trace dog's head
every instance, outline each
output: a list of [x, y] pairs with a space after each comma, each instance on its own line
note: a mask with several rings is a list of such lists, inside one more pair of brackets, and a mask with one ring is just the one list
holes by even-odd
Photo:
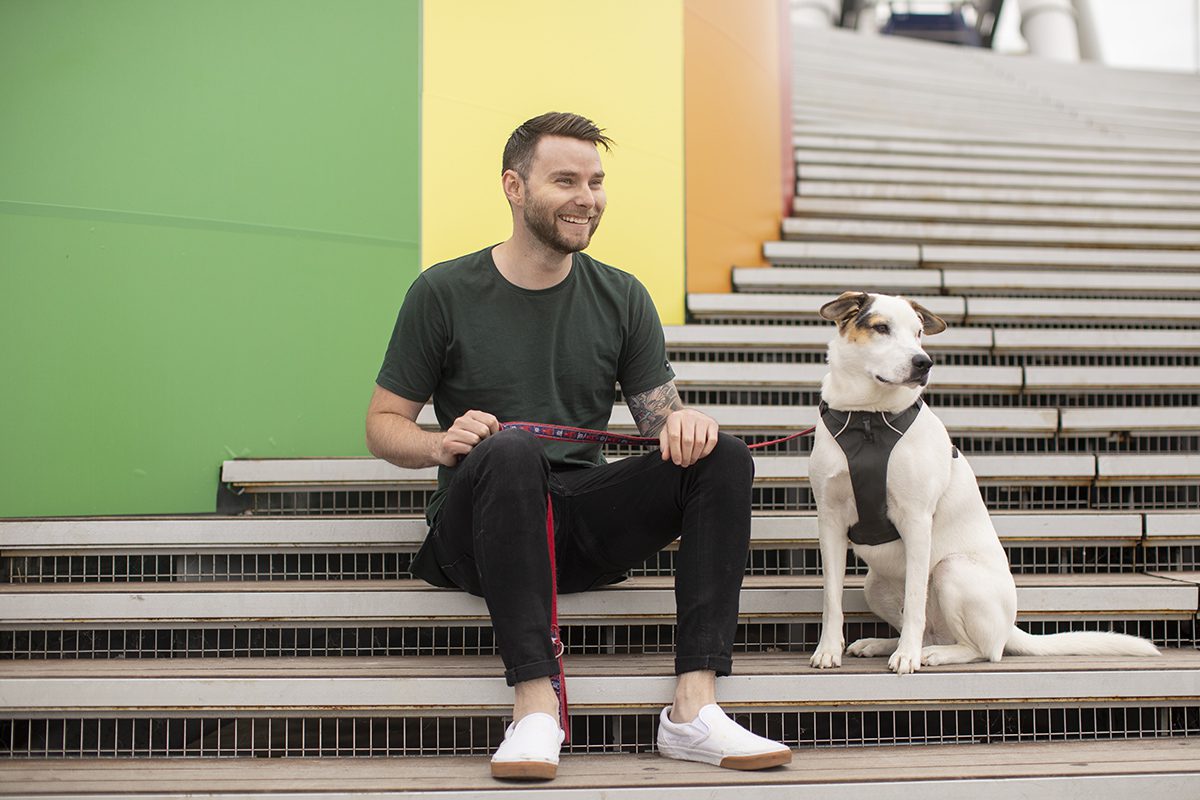
[[941, 333], [947, 327], [944, 320], [916, 303], [901, 297], [845, 291], [838, 299], [824, 305], [819, 311], [822, 318], [838, 323], [839, 335], [830, 345], [830, 364], [836, 368], [864, 373], [880, 386], [904, 386], [916, 389], [926, 386], [933, 362], [922, 347], [922, 335]]

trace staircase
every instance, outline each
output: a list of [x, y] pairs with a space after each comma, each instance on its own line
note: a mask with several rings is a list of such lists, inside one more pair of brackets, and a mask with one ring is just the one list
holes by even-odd
[[[560, 601], [574, 719], [559, 778], [549, 785], [512, 787], [489, 779], [486, 760], [499, 741], [511, 703], [482, 600], [413, 580], [407, 566], [425, 531], [419, 516], [436, 480], [432, 470], [401, 470], [373, 459], [236, 460], [223, 464], [217, 516], [2, 520], [0, 530], [0, 794], [73, 798], [139, 794], [156, 797], [374, 796], [485, 797], [512, 790], [535, 797], [912, 797], [1128, 798], [1142, 791], [1200, 797], [1200, 261], [1200, 88], [1195, 78], [1061, 65], [916, 42], [798, 28], [795, 49], [796, 213], [764, 250], [774, 268], [733, 268], [733, 294], [689, 296], [690, 323], [665, 331], [684, 402], [706, 408], [728, 431], [757, 442], [813, 424], [829, 324], [818, 319], [818, 307], [846, 288], [905, 293], [948, 320], [952, 329], [926, 342], [937, 364], [927, 398], [975, 469], [1017, 578], [1021, 626], [1035, 633], [1110, 629], [1151, 638], [1164, 650], [1162, 659], [1024, 658], [891, 675], [884, 659], [850, 659], [837, 671], [806, 666], [820, 628], [820, 568], [805, 438], [756, 457], [753, 534], [732, 676], [719, 681], [721, 704], [751, 729], [799, 748], [791, 767], [743, 775], [653, 755], [655, 714], [671, 698], [673, 638], [672, 549], [663, 552], [622, 584]], [[846, 598], [847, 641], [887, 631], [863, 601], [861, 566], [852, 563]], [[618, 403], [612, 427], [631, 432], [633, 421]]]

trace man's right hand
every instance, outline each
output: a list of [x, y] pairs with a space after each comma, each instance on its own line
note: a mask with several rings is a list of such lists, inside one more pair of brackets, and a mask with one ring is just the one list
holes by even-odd
[[441, 442], [433, 456], [437, 462], [448, 467], [455, 467], [459, 460], [486, 438], [500, 432], [500, 424], [496, 417], [489, 413], [477, 410], [469, 410], [454, 421], [452, 425], [443, 435]]

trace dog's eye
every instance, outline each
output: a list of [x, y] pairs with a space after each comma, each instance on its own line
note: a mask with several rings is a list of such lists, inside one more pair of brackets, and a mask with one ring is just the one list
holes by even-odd
[[890, 332], [890, 327], [886, 324], [880, 323], [872, 326], [874, 331], [882, 335], [888, 335]]

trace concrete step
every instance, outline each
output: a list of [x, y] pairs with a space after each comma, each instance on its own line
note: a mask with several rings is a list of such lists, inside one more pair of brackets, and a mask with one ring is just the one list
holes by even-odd
[[[1040, 298], [993, 296], [966, 297], [909, 292], [905, 295], [920, 303], [952, 325], [1038, 324], [1045, 327], [1060, 326], [1065, 323], [1095, 327], [1118, 324], [1160, 328], [1181, 325], [1200, 326], [1200, 301], [1191, 300], [1060, 298]], [[818, 293], [749, 293], [717, 294], [693, 293], [688, 295], [688, 310], [693, 318], [728, 321], [776, 320], [826, 324], [819, 318], [819, 309], [838, 295], [834, 292], [827, 291]]]
[[1092, 165], [1112, 163], [1158, 165], [1177, 165], [1200, 168], [1200, 151], [1165, 150], [1152, 148], [1116, 147], [1111, 143], [1080, 141], [1073, 145], [1063, 142], [1054, 144], [1044, 141], [973, 141], [951, 136], [940, 140], [905, 136], [902, 131], [890, 139], [856, 134], [849, 132], [821, 132], [801, 128], [793, 134], [792, 142], [797, 160], [802, 160], [805, 153], [812, 151], [903, 154], [913, 156], [931, 156], [1012, 160], [1016, 162], [1031, 160], [1071, 164], [1078, 162]]
[[764, 242], [763, 252], [765, 259], [776, 265], [912, 267], [917, 266], [945, 269], [1043, 269], [1189, 271], [1200, 271], [1200, 250], [1150, 250], [1074, 247], [1005, 246], [993, 244], [922, 244], [795, 241]]
[[928, 186], [1015, 188], [1035, 190], [1072, 191], [1095, 190], [1103, 192], [1144, 192], [1195, 197], [1196, 190], [1195, 181], [1180, 181], [1162, 177], [1154, 177], [990, 171], [965, 165], [958, 169], [904, 168], [893, 166], [806, 163], [797, 165], [797, 180], [802, 187], [807, 181], [834, 181], [879, 184], [916, 184]]
[[1117, 212], [1153, 213], [1160, 211], [1194, 213], [1200, 210], [1200, 198], [1189, 197], [1181, 193], [1142, 191], [1122, 191], [995, 187], [990, 185], [970, 186], [941, 185], [932, 183], [864, 182], [807, 179], [796, 183], [796, 197], [805, 200], [828, 199], [968, 205], [988, 205], [996, 207], [999, 214], [1005, 205], [1044, 210], [1049, 213], [1064, 211], [1078, 214]]
[[239, 800], [306, 797], [441, 798], [480, 800], [512, 796], [514, 792], [539, 800], [644, 800], [661, 797], [682, 800], [746, 800], [820, 797], [826, 800], [859, 800], [865, 792], [876, 800], [962, 800], [1007, 800], [1015, 795], [1063, 800], [1125, 800], [1150, 793], [1185, 798], [1200, 782], [1200, 740], [1167, 738], [1132, 741], [1046, 742], [889, 747], [802, 747], [790, 765], [761, 772], [741, 772], [663, 758], [653, 753], [564, 756], [553, 783], [515, 786], [490, 779], [488, 756], [403, 758], [119, 758], [27, 759], [0, 761], [0, 782], [16, 795], [74, 800], [132, 794], [169, 800], [195, 797], [197, 785], [215, 800]]
[[[96, 517], [9, 519], [0, 520], [0, 553], [7, 558], [73, 555], [190, 555], [210, 553], [278, 553], [414, 551], [428, 532], [424, 518], [393, 516], [342, 518], [196, 516], [192, 517]], [[1200, 513], [1004, 513], [992, 514], [993, 524], [1005, 544], [1047, 544], [1078, 542], [1133, 545], [1142, 540], [1144, 531], [1156, 541], [1200, 541]], [[755, 515], [752, 519], [752, 548], [814, 548], [818, 539], [815, 513], [778, 515]]]
[[[1138, 354], [1151, 355], [1200, 353], [1200, 329], [1019, 328], [954, 327], [925, 340], [924, 346], [932, 353], [974, 352], [1010, 356], [1044, 357], [1049, 355], [1110, 354]], [[677, 352], [702, 354], [719, 351], [737, 351], [824, 352], [836, 329], [830, 324], [804, 325], [695, 324], [664, 327], [668, 349]], [[824, 295], [826, 301], [834, 299], [835, 292]]]
[[[512, 690], [504, 684], [499, 658], [487, 656], [396, 659], [339, 658], [8, 661], [0, 664], [0, 717], [103, 715], [326, 715], [333, 709], [344, 715], [504, 716], [511, 712]], [[1200, 701], [1200, 654], [1193, 650], [1167, 650], [1158, 658], [1100, 657], [1010, 657], [999, 662], [924, 668], [914, 677], [897, 677], [887, 670], [887, 658], [847, 659], [839, 669], [821, 671], [808, 667], [805, 653], [745, 654], [736, 659], [734, 674], [721, 679], [717, 694], [726, 711], [833, 710], [850, 703], [861, 708], [967, 708], [1014, 704], [1073, 706], [1089, 704], [1144, 706], [1196, 704]], [[572, 713], [656, 713], [670, 701], [674, 683], [671, 655], [617, 656], [573, 656], [566, 664]]]
[[880, 293], [944, 294], [973, 297], [989, 295], [1020, 296], [1024, 295], [1098, 297], [1121, 299], [1153, 298], [1162, 299], [1200, 298], [1200, 274], [1067, 270], [1042, 270], [1038, 271], [1006, 270], [998, 271], [934, 269], [861, 269], [734, 268], [732, 281], [736, 292], [829, 292], [835, 295], [845, 290], [865, 287]]
[[961, 223], [1039, 226], [1075, 226], [1094, 233], [1096, 227], [1111, 227], [1145, 229], [1195, 229], [1200, 226], [1200, 210], [1083, 206], [1079, 207], [1009, 202], [971, 202], [909, 198], [893, 199], [869, 197], [848, 197], [808, 196], [802, 193], [793, 200], [793, 213], [799, 218], [867, 219], [888, 221]]
[[1200, 164], [1191, 163], [1175, 164], [1138, 163], [1133, 164], [1109, 160], [1070, 160], [1051, 157], [992, 158], [939, 153], [919, 154], [873, 151], [803, 149], [796, 152], [796, 161], [802, 165], [814, 164], [914, 170], [979, 171], [1031, 175], [1090, 176], [1104, 179], [1117, 178], [1150, 179], [1181, 188], [1200, 188]]
[[[1124, 482], [1200, 481], [1200, 454], [1135, 455], [1127, 454], [1094, 456], [1065, 454], [997, 455], [977, 454], [969, 457], [970, 464], [981, 483], [1089, 483], [1094, 480]], [[329, 459], [239, 459], [222, 462], [221, 481], [245, 492], [261, 492], [286, 487], [290, 489], [381, 486], [432, 487], [436, 480], [436, 468], [402, 469], [379, 459], [350, 457]], [[796, 485], [807, 482], [809, 458], [796, 456], [767, 456], [755, 455], [755, 486], [762, 486], [774, 483]], [[1054, 374], [1043, 379], [1049, 385], [1054, 385]]]
[[1120, 250], [1200, 250], [1200, 234], [1194, 229], [1165, 229], [1134, 227], [1102, 227], [1002, 224], [990, 224], [983, 222], [937, 222], [846, 218], [790, 217], [783, 220], [783, 234], [786, 239], [827, 241], [834, 240], [862, 242], [984, 245], [1036, 247], [1071, 247], [1110, 248]]
[[[433, 588], [421, 580], [366, 581], [219, 581], [70, 584], [11, 584], [0, 587], [0, 627], [8, 630], [158, 628], [168, 629], [215, 628], [253, 625], [265, 627], [458, 626], [478, 627], [491, 625], [483, 599], [458, 591]], [[1019, 620], [1193, 620], [1199, 611], [1197, 586], [1188, 580], [1135, 574], [1099, 574], [1091, 575], [1017, 575]], [[560, 622], [563, 626], [672, 624], [675, 616], [674, 578], [668, 576], [632, 577], [621, 584], [559, 597]], [[823, 608], [820, 576], [746, 576], [740, 599], [739, 622], [818, 623]], [[878, 622], [866, 604], [861, 576], [847, 576], [844, 608], [848, 620]]]
[[1196, 142], [1183, 139], [1166, 142], [1154, 139], [1132, 139], [1108, 135], [1096, 130], [1064, 137], [1032, 131], [983, 132], [962, 130], [931, 130], [922, 126], [870, 123], [852, 125], [843, 123], [823, 124], [797, 121], [793, 128], [793, 137], [822, 137], [836, 140], [843, 137], [886, 145], [901, 144], [935, 150], [945, 147], [970, 146], [987, 146], [1004, 148], [1039, 149], [1068, 156], [1081, 149], [1116, 158], [1160, 157], [1168, 161], [1178, 159], [1194, 161], [1200, 160], [1200, 147]]

